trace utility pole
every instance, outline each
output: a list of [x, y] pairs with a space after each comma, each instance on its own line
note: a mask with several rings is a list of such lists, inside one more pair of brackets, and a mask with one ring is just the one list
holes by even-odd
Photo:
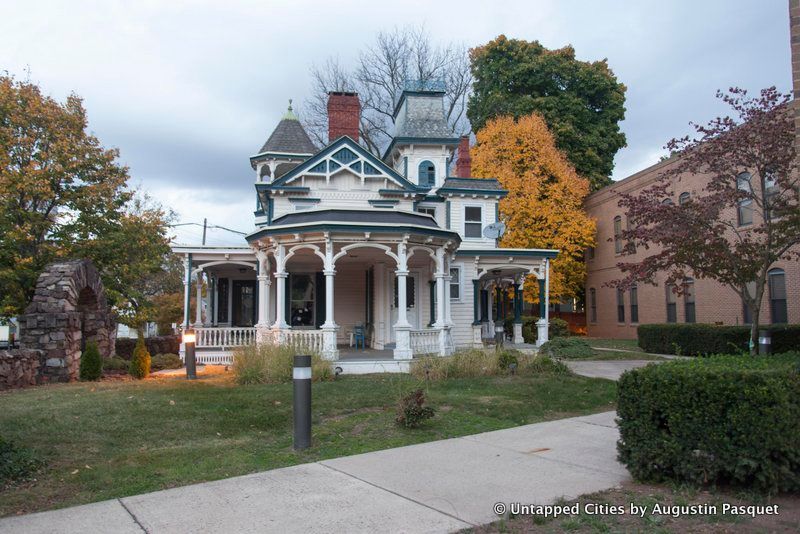
[[202, 245], [205, 246], [206, 242], [207, 219], [208, 218], [204, 218], [203, 228], [202, 241]]

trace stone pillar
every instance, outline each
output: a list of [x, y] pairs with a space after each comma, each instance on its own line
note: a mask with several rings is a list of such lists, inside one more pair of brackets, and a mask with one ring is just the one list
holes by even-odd
[[408, 275], [407, 264], [406, 243], [398, 243], [398, 263], [396, 272], [396, 276], [398, 292], [398, 319], [394, 326], [396, 345], [394, 351], [394, 359], [399, 359], [404, 360], [413, 358], [413, 352], [411, 348], [410, 335], [411, 325], [407, 319], [407, 300], [406, 296], [407, 280]]

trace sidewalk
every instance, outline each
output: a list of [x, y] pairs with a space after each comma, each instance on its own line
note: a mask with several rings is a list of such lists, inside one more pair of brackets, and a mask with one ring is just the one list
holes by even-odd
[[550, 503], [561, 497], [570, 498], [616, 486], [629, 478], [627, 472], [616, 460], [617, 429], [614, 422], [615, 412], [604, 413], [555, 421], [323, 461], [87, 505], [0, 520], [0, 533], [113, 533], [282, 532], [449, 532], [499, 519], [492, 509], [495, 502]]

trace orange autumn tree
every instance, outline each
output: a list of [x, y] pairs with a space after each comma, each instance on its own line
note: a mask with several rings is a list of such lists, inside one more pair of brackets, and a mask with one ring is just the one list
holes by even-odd
[[[557, 249], [561, 252], [552, 263], [550, 289], [552, 301], [563, 301], [577, 296], [581, 293], [585, 278], [584, 249], [594, 245], [595, 223], [583, 210], [582, 204], [589, 191], [589, 181], [579, 176], [560, 151], [556, 148], [553, 136], [540, 115], [534, 113], [516, 119], [507, 116], [491, 119], [477, 134], [477, 145], [472, 152], [473, 174], [477, 177], [494, 177], [510, 192], [500, 202], [501, 219], [508, 227], [500, 243], [500, 247]], [[538, 299], [537, 283], [526, 283], [525, 297], [530, 303]]]

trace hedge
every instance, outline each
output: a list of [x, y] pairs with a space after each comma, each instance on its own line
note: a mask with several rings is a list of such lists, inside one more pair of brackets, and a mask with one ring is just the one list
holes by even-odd
[[[707, 324], [682, 324], [668, 323], [666, 324], [648, 324], [640, 325], [637, 330], [639, 347], [647, 352], [663, 354], [700, 355], [749, 352], [750, 326], [722, 326]], [[772, 353], [779, 353], [800, 350], [800, 325], [766, 325], [763, 329], [769, 330], [772, 335]]]
[[767, 492], [800, 490], [800, 352], [768, 357], [719, 356], [654, 364], [624, 373], [619, 381], [617, 410], [620, 435], [618, 446], [619, 459], [637, 480], [652, 482], [674, 481], [700, 485], [730, 485]]
[[[176, 335], [169, 335], [167, 336], [157, 336], [145, 338], [145, 345], [148, 351], [152, 354], [175, 354], [179, 353], [180, 343], [180, 336]], [[120, 357], [130, 361], [132, 357], [137, 340], [136, 338], [117, 338], [115, 345], [115, 354]]]

